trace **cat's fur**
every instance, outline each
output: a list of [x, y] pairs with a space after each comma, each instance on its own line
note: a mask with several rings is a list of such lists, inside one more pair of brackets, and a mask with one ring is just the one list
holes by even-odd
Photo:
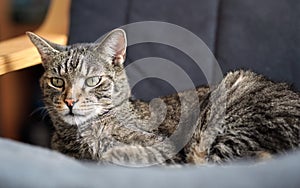
[[[151, 105], [145, 102], [130, 99], [130, 89], [123, 66], [126, 50], [126, 36], [123, 30], [117, 29], [108, 34], [100, 43], [80, 44], [65, 46], [54, 44], [32, 33], [28, 33], [28, 35], [37, 48], [41, 56], [45, 72], [40, 81], [45, 104], [53, 122], [55, 130], [52, 140], [52, 148], [77, 159], [90, 159], [105, 162], [112, 162], [120, 164], [186, 163], [200, 164], [209, 162], [218, 163], [239, 159], [267, 157], [273, 154], [280, 153], [295, 149], [299, 146], [300, 108], [300, 99], [299, 94], [290, 90], [286, 84], [274, 83], [261, 76], [249, 71], [237, 71], [228, 73], [219, 85], [214, 88], [202, 87], [198, 88], [194, 91], [188, 91], [160, 98], [166, 105], [154, 101]], [[95, 76], [101, 76], [101, 83], [95, 87], [89, 87], [85, 85], [86, 79]], [[52, 77], [63, 79], [64, 83], [63, 88], [55, 88], [51, 82]], [[67, 100], [75, 100], [71, 108], [67, 108]], [[197, 100], [193, 99], [193, 92], [197, 92]], [[181, 142], [186, 143], [183, 148], [178, 148]], [[184, 102], [180, 100], [181, 95], [185, 97]], [[175, 138], [170, 136], [175, 134]]]

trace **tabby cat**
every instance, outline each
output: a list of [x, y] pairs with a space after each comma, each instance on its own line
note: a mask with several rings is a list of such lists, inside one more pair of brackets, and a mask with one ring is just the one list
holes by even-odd
[[300, 99], [299, 94], [293, 91], [285, 84], [272, 82], [261, 76], [249, 71], [237, 71], [228, 73], [221, 82], [213, 88], [203, 87], [153, 100], [150, 104], [142, 101], [131, 99], [131, 93], [123, 63], [125, 59], [127, 41], [125, 32], [120, 29], [112, 30], [101, 42], [65, 46], [52, 43], [33, 33], [27, 32], [29, 37], [40, 53], [45, 71], [40, 81], [45, 105], [53, 122], [55, 130], [52, 139], [52, 148], [65, 154], [78, 159], [94, 160], [100, 162], [133, 165], [162, 164], [189, 164], [222, 163], [242, 159], [259, 159], [269, 157], [277, 153], [284, 153], [298, 148], [299, 144], [300, 110]]

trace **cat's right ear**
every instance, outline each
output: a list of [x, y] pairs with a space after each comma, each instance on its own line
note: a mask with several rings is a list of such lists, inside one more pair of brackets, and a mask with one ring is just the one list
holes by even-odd
[[49, 60], [57, 54], [63, 51], [65, 51], [66, 47], [62, 45], [57, 44], [50, 42], [47, 40], [31, 32], [26, 32], [32, 43], [34, 44], [42, 58], [42, 63], [45, 68], [49, 66], [46, 64], [50, 61]]

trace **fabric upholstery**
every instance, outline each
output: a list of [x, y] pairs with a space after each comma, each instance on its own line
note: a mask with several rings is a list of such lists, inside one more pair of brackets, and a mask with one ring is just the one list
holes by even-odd
[[132, 188], [136, 187], [155, 188], [171, 187], [176, 188], [188, 187], [193, 188], [205, 187], [214, 188], [238, 188], [242, 187], [247, 188], [264, 188], [268, 187], [277, 188], [294, 188], [299, 187], [300, 183], [299, 175], [300, 173], [300, 153], [296, 153], [267, 162], [257, 164], [245, 163], [223, 166], [205, 166], [177, 168], [152, 167], [144, 168], [130, 168], [114, 166], [105, 166], [76, 161], [59, 153], [45, 149], [0, 138], [0, 170], [0, 187], [11, 188], [35, 188], [70, 187], [87, 188], [112, 187]]
[[249, 1], [231, 0], [222, 0], [220, 6], [218, 30], [218, 35], [216, 47], [216, 55], [224, 72], [235, 69], [242, 68], [251, 69], [257, 72], [261, 73], [275, 81], [285, 81], [294, 85], [300, 90], [300, 81], [299, 77], [300, 65], [300, 24], [299, 20], [300, 12], [300, 1], [294, 0], [253, 0]]
[[[300, 79], [296, 79], [300, 65], [298, 61], [300, 57], [300, 38], [298, 34], [300, 30], [300, 25], [298, 21], [300, 6], [300, 1], [294, 0], [254, 0], [250, 1], [230, 0], [190, 0], [186, 1], [176, 0], [152, 1], [126, 0], [120, 1], [90, 0], [83, 3], [79, 0], [73, 0], [72, 4], [70, 37], [69, 43], [75, 43], [85, 41], [93, 41], [112, 29], [129, 23], [152, 20], [157, 21], [162, 21], [176, 24], [189, 30], [201, 38], [215, 55], [221, 67], [224, 74], [230, 70], [243, 69], [251, 69], [268, 77], [275, 81], [286, 81], [300, 89]], [[164, 45], [152, 44], [141, 44], [133, 46], [128, 49], [128, 53], [127, 64], [139, 59], [146, 57], [161, 57], [170, 60], [180, 66], [190, 77], [196, 86], [208, 84], [201, 70], [195, 65], [191, 59], [177, 50]], [[175, 92], [173, 88], [167, 83], [157, 79], [146, 79], [135, 86], [133, 92], [136, 97], [148, 100], [154, 97], [170, 94]]]
[[[82, 5], [82, 1], [74, 0], [72, 4], [70, 37], [69, 44], [85, 41], [94, 41], [107, 32], [114, 28], [130, 23], [144, 21], [158, 21], [169, 22], [185, 28], [191, 31], [200, 37], [209, 47], [212, 51], [214, 49], [217, 13], [217, 0], [191, 0], [187, 1], [175, 0], [164, 0], [162, 4], [158, 1], [137, 1], [139, 0], [123, 1], [120, 5], [115, 1], [89, 1], [90, 6]], [[128, 50], [126, 65], [139, 59], [147, 57], [158, 57], [170, 60], [180, 66], [191, 78], [195, 85], [202, 85], [207, 84], [206, 80], [201, 71], [188, 56], [184, 54], [180, 51], [165, 45], [146, 43], [148, 44], [140, 44], [129, 47]], [[139, 82], [133, 89], [133, 93], [136, 98], [140, 98], [145, 100], [149, 100], [156, 97], [173, 93], [176, 91], [168, 83], [158, 79], [150, 78]], [[102, 12], [96, 8], [102, 6], [106, 8], [106, 12]], [[139, 68], [135, 68], [140, 71], [141, 75], [143, 67]], [[181, 87], [184, 88], [184, 83], [180, 83]], [[97, 25], [91, 20], [97, 20]], [[104, 15], [107, 11], [109, 15]], [[106, 23], [102, 27], [102, 22]], [[113, 15], [115, 11], [117, 15]], [[129, 74], [129, 78], [133, 76]], [[199, 12], [201, 16], [198, 16]], [[116, 8], [116, 6], [121, 8]]]

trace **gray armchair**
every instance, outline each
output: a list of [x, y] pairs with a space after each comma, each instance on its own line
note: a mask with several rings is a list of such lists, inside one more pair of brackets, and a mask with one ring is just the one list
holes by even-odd
[[[112, 29], [129, 23], [148, 20], [163, 21], [179, 25], [193, 32], [205, 42], [217, 59], [223, 72], [240, 68], [251, 69], [277, 81], [285, 81], [300, 89], [299, 73], [300, 69], [300, 24], [299, 20], [300, 12], [300, 0], [254, 0], [250, 1], [232, 0], [190, 0], [186, 1], [176, 0], [151, 1], [129, 0], [73, 0], [71, 5], [70, 24], [68, 38], [68, 44], [93, 41]], [[279, 156], [268, 161], [254, 164], [246, 161], [238, 164], [230, 164], [223, 166], [187, 166], [180, 168], [168, 168], [156, 167], [135, 169], [113, 166], [100, 166], [95, 164], [77, 161], [50, 150], [4, 139], [0, 139], [0, 187], [158, 187], [260, 187], [300, 187], [300, 153], [296, 152], [285, 156]], [[140, 58], [153, 56], [165, 58], [174, 62], [184, 69], [196, 85], [206, 84], [206, 80], [201, 70], [194, 66], [194, 62], [184, 54], [170, 47], [156, 44], [142, 44], [129, 47], [128, 52], [127, 65]], [[174, 92], [173, 88], [163, 81], [148, 78], [134, 88], [135, 97], [148, 100], [154, 97]]]

